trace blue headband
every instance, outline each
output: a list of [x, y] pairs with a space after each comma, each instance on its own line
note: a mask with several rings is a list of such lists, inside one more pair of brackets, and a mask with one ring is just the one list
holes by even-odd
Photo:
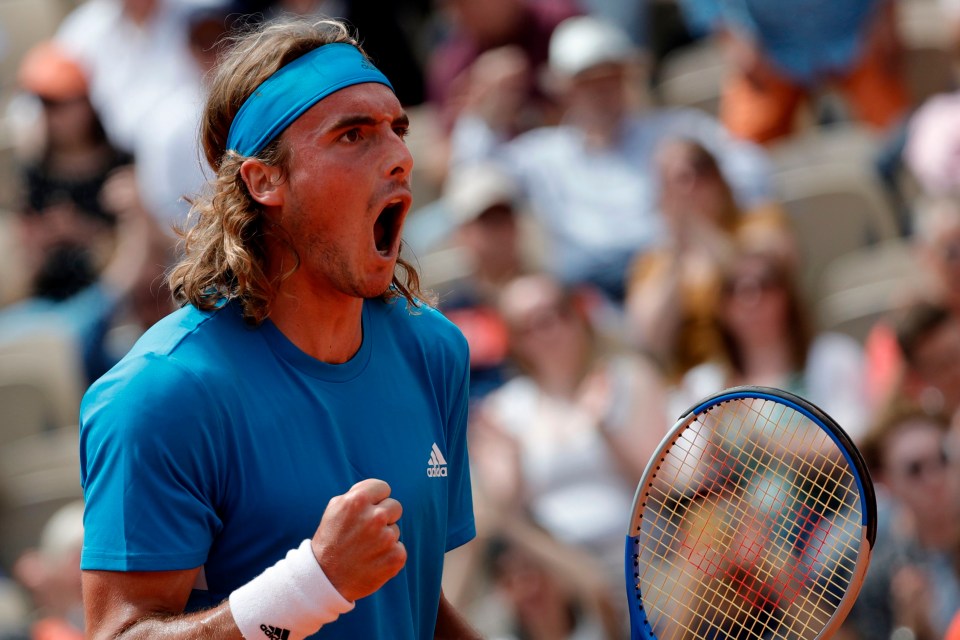
[[228, 135], [227, 148], [245, 156], [255, 156], [309, 108], [332, 93], [351, 85], [373, 82], [393, 88], [386, 76], [372, 65], [356, 47], [347, 43], [333, 43], [314, 49], [279, 69], [258, 86], [243, 104], [232, 121]]

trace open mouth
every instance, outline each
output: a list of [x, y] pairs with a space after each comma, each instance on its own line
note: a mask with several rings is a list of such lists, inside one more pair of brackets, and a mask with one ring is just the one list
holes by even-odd
[[398, 200], [390, 203], [385, 207], [376, 220], [374, 227], [374, 238], [377, 251], [384, 256], [389, 255], [392, 251], [395, 245], [400, 232], [401, 224], [403, 218], [404, 206], [403, 202]]

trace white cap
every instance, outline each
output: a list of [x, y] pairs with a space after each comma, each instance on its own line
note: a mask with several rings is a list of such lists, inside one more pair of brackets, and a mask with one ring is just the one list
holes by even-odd
[[443, 198], [455, 222], [459, 224], [470, 222], [495, 205], [502, 205], [514, 206], [519, 195], [519, 189], [516, 181], [497, 165], [490, 163], [483, 163], [458, 167], [448, 177], [445, 184]]
[[573, 76], [600, 64], [614, 62], [624, 62], [636, 55], [636, 50], [628, 35], [621, 29], [612, 24], [591, 16], [577, 16], [565, 20], [556, 27], [551, 37], [549, 45], [549, 68], [556, 73], [569, 76]]

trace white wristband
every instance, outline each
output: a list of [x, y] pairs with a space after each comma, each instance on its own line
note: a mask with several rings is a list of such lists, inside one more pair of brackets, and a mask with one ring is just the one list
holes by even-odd
[[353, 602], [345, 600], [327, 578], [315, 557], [309, 539], [303, 541], [299, 547], [288, 552], [286, 557], [243, 586], [234, 591], [229, 597], [230, 610], [238, 628], [246, 640], [300, 640], [315, 633], [325, 624], [336, 620], [340, 614], [351, 611], [355, 606]]

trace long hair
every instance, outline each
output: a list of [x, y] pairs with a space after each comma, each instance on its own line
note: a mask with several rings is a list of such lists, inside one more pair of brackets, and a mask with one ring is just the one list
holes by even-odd
[[[765, 265], [773, 282], [784, 289], [787, 296], [787, 331], [792, 363], [796, 372], [803, 371], [806, 366], [808, 353], [814, 337], [814, 328], [804, 299], [796, 279], [796, 275], [783, 257], [769, 251], [754, 249], [744, 249], [736, 259], [727, 264], [721, 276], [722, 282], [721, 286], [724, 292], [728, 291], [733, 279], [736, 264], [741, 260], [759, 260]], [[723, 353], [732, 369], [739, 374], [745, 374], [744, 355], [738, 340], [721, 319], [718, 311], [714, 321], [719, 333]]]
[[[193, 201], [187, 228], [178, 230], [183, 242], [184, 257], [170, 272], [167, 280], [175, 298], [180, 304], [191, 304], [202, 310], [213, 310], [225, 299], [240, 301], [246, 321], [257, 325], [268, 316], [279, 285], [299, 267], [300, 259], [282, 229], [267, 220], [262, 206], [251, 197], [240, 173], [240, 167], [247, 158], [226, 147], [230, 125], [242, 105], [258, 86], [277, 70], [318, 47], [333, 43], [349, 43], [365, 53], [343, 23], [335, 20], [308, 21], [303, 19], [283, 18], [240, 33], [227, 42], [226, 51], [213, 76], [200, 127], [200, 144], [215, 176], [208, 188]], [[384, 298], [404, 297], [414, 307], [424, 298], [416, 269], [404, 259], [398, 258], [396, 272]], [[294, 267], [274, 278], [267, 274], [266, 238], [273, 235], [286, 243], [294, 255]], [[288, 153], [279, 136], [254, 157], [285, 172]]]
[[950, 417], [939, 411], [929, 412], [917, 402], [901, 394], [895, 394], [878, 411], [869, 429], [859, 444], [859, 448], [871, 472], [882, 473], [884, 469], [884, 452], [891, 437], [906, 425], [917, 422], [933, 425], [945, 434], [950, 430]]

